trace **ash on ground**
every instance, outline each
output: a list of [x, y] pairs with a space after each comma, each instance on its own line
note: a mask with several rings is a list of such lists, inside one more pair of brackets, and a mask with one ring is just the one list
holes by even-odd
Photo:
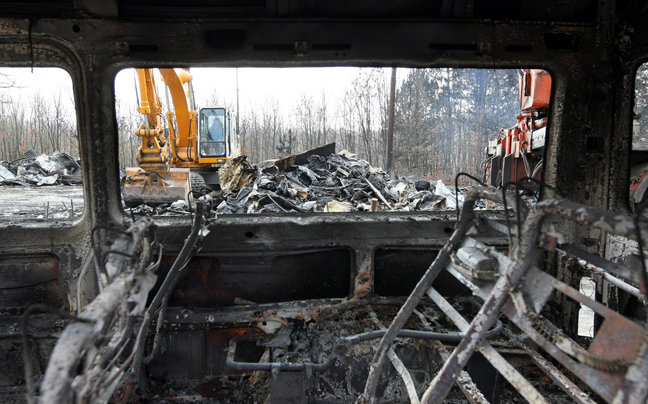
[[72, 220], [82, 215], [84, 204], [80, 160], [66, 153], [60, 152], [38, 155], [29, 149], [22, 158], [9, 162], [0, 160], [0, 221], [19, 222], [25, 220]]

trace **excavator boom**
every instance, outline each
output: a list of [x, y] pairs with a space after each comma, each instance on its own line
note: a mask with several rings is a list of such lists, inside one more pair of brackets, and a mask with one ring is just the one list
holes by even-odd
[[[142, 125], [134, 132], [142, 141], [137, 153], [138, 167], [127, 167], [122, 187], [122, 195], [127, 206], [134, 206], [144, 203], [155, 205], [166, 203], [172, 203], [178, 200], [187, 200], [191, 189], [189, 168], [172, 168], [172, 152], [175, 147], [174, 138], [168, 138], [165, 134], [162, 113], [162, 103], [159, 97], [152, 69], [137, 69], [140, 98], [140, 104], [138, 110], [146, 119], [146, 125]], [[165, 81], [179, 80], [177, 75], [173, 69], [164, 69], [163, 77]]]

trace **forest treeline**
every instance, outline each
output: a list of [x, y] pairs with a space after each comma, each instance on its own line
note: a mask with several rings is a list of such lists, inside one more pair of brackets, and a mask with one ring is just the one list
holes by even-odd
[[[518, 112], [518, 74], [517, 70], [463, 69], [442, 68], [438, 69], [399, 69], [395, 108], [393, 168], [398, 175], [414, 174], [433, 179], [452, 180], [457, 173], [462, 171], [478, 175], [488, 140], [494, 139], [500, 129], [513, 126]], [[243, 152], [254, 163], [296, 153], [330, 142], [336, 142], [338, 150], [346, 149], [369, 161], [373, 166], [385, 167], [391, 69], [361, 68], [342, 96], [334, 99], [325, 93], [315, 94], [304, 93], [294, 107], [285, 107], [278, 98], [269, 97], [253, 105], [241, 105], [240, 132]], [[56, 150], [78, 155], [76, 116], [66, 97], [71, 98], [71, 94], [45, 94], [37, 92], [28, 97], [19, 97], [10, 87], [0, 89], [0, 159], [10, 161], [23, 157], [26, 150], [31, 149], [39, 153], [49, 153]], [[136, 165], [136, 151], [141, 141], [133, 133], [142, 122], [142, 117], [136, 111], [134, 99], [118, 96], [116, 106], [121, 167]], [[648, 69], [645, 65], [638, 72], [635, 112], [642, 114], [642, 123], [648, 120]], [[197, 90], [198, 105], [213, 105], [223, 94], [200, 94]]]
[[[50, 153], [54, 151], [63, 151], [75, 156], [79, 156], [77, 123], [75, 112], [71, 105], [71, 91], [58, 91], [52, 94], [34, 93], [26, 97], [17, 95], [10, 85], [0, 89], [0, 160], [11, 161], [24, 157], [26, 150], [32, 150], [38, 153]], [[0, 87], [2, 87], [2, 80], [0, 80]]]
[[[451, 180], [460, 171], [478, 174], [488, 140], [494, 139], [500, 129], [514, 125], [519, 108], [517, 71], [513, 70], [445, 69], [406, 69], [398, 72], [405, 76], [396, 88], [395, 107], [393, 169], [399, 175], [415, 174], [433, 179]], [[249, 110], [241, 118], [241, 136], [245, 152], [254, 162], [280, 157], [335, 141], [339, 150], [346, 149], [369, 161], [373, 166], [386, 167], [386, 156], [391, 69], [361, 69], [341, 99], [329, 100], [323, 93], [319, 97], [304, 95], [294, 111], [284, 111], [277, 100], [268, 100], [266, 105]]]

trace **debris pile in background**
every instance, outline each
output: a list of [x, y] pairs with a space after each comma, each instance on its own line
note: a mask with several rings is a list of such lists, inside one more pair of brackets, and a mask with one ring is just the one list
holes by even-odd
[[0, 161], [0, 185], [18, 185], [27, 186], [56, 185], [61, 184], [68, 185], [81, 183], [81, 172], [80, 161], [66, 153], [56, 151], [48, 155], [44, 154], [38, 155], [31, 150], [28, 150], [23, 158], [10, 162]]
[[[327, 212], [378, 211], [421, 211], [445, 209], [455, 209], [458, 196], [441, 181], [428, 181], [416, 176], [401, 177], [391, 176], [380, 168], [373, 167], [366, 161], [347, 151], [335, 153], [335, 144], [332, 143], [301, 154], [274, 161], [268, 161], [253, 166], [242, 156], [232, 160], [219, 170], [222, 192], [214, 196], [220, 200], [215, 210], [221, 214], [244, 213]], [[459, 206], [461, 206], [463, 197], [459, 195]]]

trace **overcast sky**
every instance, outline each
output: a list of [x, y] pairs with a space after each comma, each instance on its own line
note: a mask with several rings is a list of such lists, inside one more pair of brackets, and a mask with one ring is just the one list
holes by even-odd
[[[260, 106], [270, 97], [277, 99], [282, 107], [289, 109], [294, 108], [301, 99], [303, 93], [319, 99], [324, 91], [328, 100], [333, 100], [342, 96], [345, 90], [359, 74], [359, 68], [351, 67], [303, 67], [301, 68], [238, 68], [238, 81], [241, 110]], [[64, 70], [56, 68], [35, 68], [32, 73], [30, 68], [0, 68], [0, 75], [8, 75], [15, 83], [16, 87], [9, 90], [5, 89], [0, 91], [10, 91], [12, 95], [28, 96], [38, 92], [45, 95], [63, 92], [69, 101], [72, 96], [71, 78]], [[197, 101], [215, 98], [235, 108], [237, 81], [235, 68], [192, 68], [191, 72]], [[135, 100], [134, 69], [126, 69], [118, 73], [115, 82], [116, 96]], [[157, 82], [160, 87], [163, 83]]]
[[38, 93], [42, 94], [45, 98], [52, 98], [49, 96], [61, 92], [65, 95], [66, 101], [71, 103], [73, 98], [71, 77], [67, 72], [59, 68], [34, 68], [32, 73], [32, 68], [0, 68], [0, 85], [4, 86], [13, 83], [13, 87], [0, 89], [0, 91], [21, 97], [29, 96]]
[[[359, 68], [351, 67], [325, 67], [321, 68], [309, 67], [303, 68], [238, 68], [239, 101], [242, 114], [246, 109], [264, 106], [265, 99], [272, 98], [277, 100], [282, 108], [293, 109], [300, 101], [303, 94], [310, 95], [319, 100], [324, 92], [329, 101], [341, 97], [359, 73]], [[236, 91], [237, 87], [236, 68], [194, 68], [190, 70], [193, 77], [193, 84], [197, 102], [214, 98], [232, 108], [236, 108]], [[132, 69], [122, 70], [117, 76], [115, 81], [117, 98], [123, 94], [127, 97], [135, 97], [134, 73]]]

